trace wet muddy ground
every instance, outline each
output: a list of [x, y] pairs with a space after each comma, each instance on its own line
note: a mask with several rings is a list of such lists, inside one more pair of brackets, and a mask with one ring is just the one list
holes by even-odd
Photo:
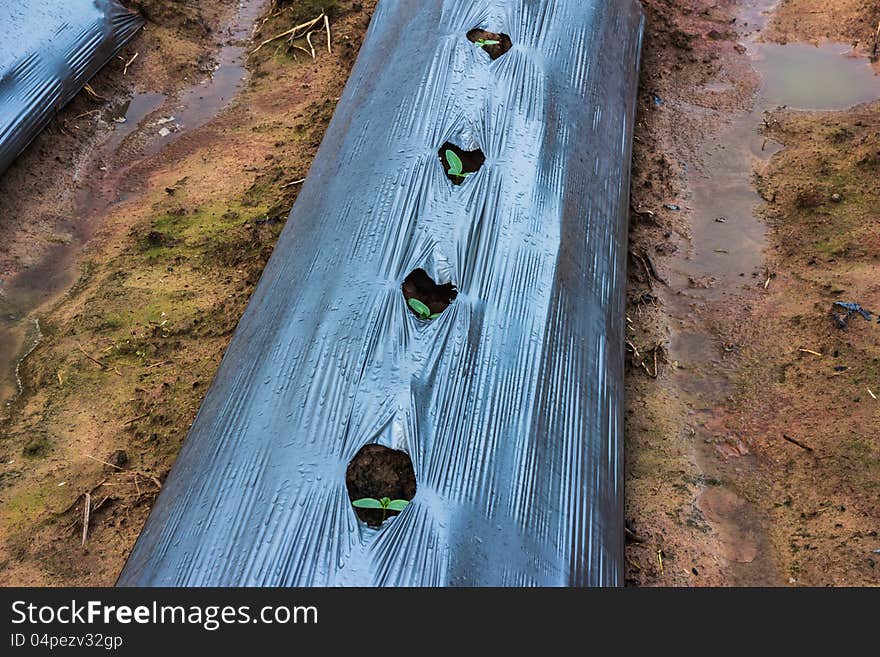
[[[834, 42], [834, 31], [816, 45], [800, 44], [797, 31], [780, 27], [788, 21], [787, 4], [749, 0], [741, 3], [691, 3], [675, 8], [658, 2], [646, 53], [642, 111], [634, 170], [631, 287], [631, 373], [628, 379], [627, 502], [631, 530], [627, 553], [627, 579], [630, 584], [695, 585], [806, 585], [878, 583], [874, 554], [878, 516], [875, 503], [878, 466], [877, 406], [869, 395], [860, 410], [866, 417], [843, 430], [839, 398], [825, 382], [785, 375], [790, 364], [843, 352], [825, 341], [844, 342], [849, 338], [835, 327], [830, 313], [833, 297], [792, 284], [806, 275], [797, 257], [816, 231], [801, 231], [806, 214], [834, 207], [825, 229], [846, 241], [856, 208], [876, 191], [862, 173], [842, 165], [842, 148], [836, 153], [782, 134], [780, 127], [796, 117], [821, 135], [830, 123], [877, 109], [844, 110], [880, 96], [880, 79], [868, 61], [866, 48]], [[857, 192], [849, 209], [827, 179], [817, 190], [812, 167], [780, 165], [793, 157], [812, 162], [830, 178], [833, 160], [836, 180]], [[862, 370], [876, 362], [877, 330], [868, 330], [858, 347]], [[876, 291], [852, 283], [838, 293], [876, 306]], [[821, 435], [846, 437], [817, 458], [815, 445]], [[845, 453], [856, 448], [863, 459], [857, 484]], [[857, 8], [867, 26], [878, 9], [864, 2]], [[808, 313], [785, 319], [782, 300]], [[871, 235], [877, 232], [877, 218], [867, 219]], [[833, 110], [834, 114], [809, 114], [803, 110]], [[826, 376], [845, 366], [827, 364]], [[821, 529], [811, 518], [830, 518]], [[853, 383], [848, 392], [862, 398]]]
[[[835, 300], [880, 310], [876, 269], [880, 245], [880, 102], [880, 79], [868, 61], [880, 8], [866, 0], [832, 0], [817, 11], [809, 0], [650, 0], [633, 168], [627, 353], [627, 583], [631, 585], [843, 585], [880, 583], [880, 487], [880, 325], [853, 316], [843, 330], [832, 314]], [[151, 22], [92, 85], [107, 101], [79, 97], [0, 180], [2, 290], [0, 328], [3, 416], [0, 464], [0, 584], [112, 584], [141, 528], [304, 179], [368, 24], [374, 2], [184, 2], [146, 0], [134, 3]], [[333, 49], [327, 53], [320, 28], [313, 33], [314, 60], [305, 41], [257, 44], [318, 15], [327, 9]], [[81, 546], [84, 493], [91, 498], [88, 542]]]

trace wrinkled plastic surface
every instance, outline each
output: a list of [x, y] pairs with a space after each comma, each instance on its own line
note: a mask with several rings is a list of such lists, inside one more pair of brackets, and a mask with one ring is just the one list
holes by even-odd
[[0, 0], [0, 173], [6, 170], [14, 159], [49, 122], [56, 111], [72, 99], [88, 81], [142, 25], [142, 19], [111, 0]]
[[[119, 580], [119, 585], [353, 585], [621, 585], [623, 550], [622, 420], [625, 268], [631, 138], [643, 20], [638, 2], [566, 0], [403, 2], [381, 0], [348, 85], [296, 204], [171, 473]], [[404, 512], [375, 531], [358, 521], [346, 493], [345, 466], [369, 441], [408, 451], [413, 461], [419, 490]], [[458, 286], [459, 296], [438, 320], [420, 321], [408, 310], [399, 286], [408, 273], [418, 268]], [[485, 151], [485, 166], [457, 187], [446, 178], [436, 151], [446, 141]], [[464, 37], [477, 26], [511, 35], [514, 47], [495, 62]]]

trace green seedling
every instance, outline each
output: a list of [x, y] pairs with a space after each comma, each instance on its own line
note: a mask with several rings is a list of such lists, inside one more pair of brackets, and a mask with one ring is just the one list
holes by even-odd
[[392, 500], [386, 496], [380, 499], [372, 498], [364, 498], [353, 501], [352, 503], [354, 507], [365, 509], [381, 509], [383, 513], [382, 516], [382, 523], [386, 518], [388, 510], [399, 512], [404, 510], [410, 501], [400, 499]]
[[420, 300], [414, 298], [410, 298], [407, 303], [412, 310], [415, 311], [419, 318], [425, 320], [430, 320], [435, 319], [440, 316], [440, 313], [431, 313], [430, 308]]
[[483, 48], [487, 46], [494, 45], [499, 45], [500, 41], [496, 40], [486, 39], [479, 39], [473, 43], [478, 47]]
[[448, 148], [445, 152], [445, 157], [449, 166], [448, 173], [451, 176], [458, 178], [463, 179], [472, 174], [463, 172], [463, 163], [457, 154]]

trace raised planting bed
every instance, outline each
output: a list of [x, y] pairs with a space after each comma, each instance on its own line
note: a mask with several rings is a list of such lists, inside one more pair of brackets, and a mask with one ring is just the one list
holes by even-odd
[[142, 18], [110, 0], [28, 0], [24, 2], [0, 0], [0, 175], [49, 122], [58, 110], [72, 99], [80, 90], [143, 25]]
[[380, 1], [361, 53], [303, 189], [155, 507], [118, 582], [124, 585], [267, 585], [271, 586], [376, 585], [619, 585], [623, 570], [623, 426], [624, 298], [631, 140], [643, 19], [636, 1], [396, 2]]

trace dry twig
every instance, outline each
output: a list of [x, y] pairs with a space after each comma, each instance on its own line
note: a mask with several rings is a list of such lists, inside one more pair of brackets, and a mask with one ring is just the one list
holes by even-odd
[[638, 209], [631, 205], [630, 208], [633, 213], [637, 215], [643, 216], [654, 217], [655, 215], [654, 211]]
[[290, 37], [289, 41], [291, 41], [295, 38], [297, 38], [296, 33], [302, 30], [308, 30], [324, 18], [325, 15], [323, 11], [317, 18], [298, 25], [261, 42], [250, 54], [253, 54], [260, 50], [263, 46], [283, 37]]
[[89, 96], [95, 100], [102, 101], [107, 101], [108, 99], [100, 95], [92, 88], [90, 84], [86, 84], [83, 88]]
[[642, 360], [641, 365], [645, 370], [649, 377], [656, 379], [660, 376], [659, 375], [658, 350], [662, 350], [662, 345], [658, 344], [652, 349], [653, 368], [654, 368], [653, 374], [650, 370], [644, 359]]
[[814, 452], [813, 448], [783, 433], [783, 439], [809, 452]]
[[91, 115], [100, 113], [102, 111], [99, 109], [94, 109], [80, 114], [70, 119], [70, 121], [74, 121], [83, 117]]
[[665, 285], [669, 283], [659, 274], [650, 258], [646, 252], [643, 250], [638, 254], [634, 254], [637, 258], [641, 260], [649, 279], [649, 285], [650, 283], [650, 279], [652, 278]]
[[637, 348], [630, 340], [626, 340], [626, 344], [632, 349], [634, 357], [638, 358], [640, 357], [639, 352]]
[[880, 22], [878, 22], [877, 29], [875, 33], [871, 59], [872, 61], [876, 61], [880, 55]]
[[128, 60], [125, 62], [123, 72], [123, 76], [125, 76], [129, 67], [137, 58], [139, 54], [138, 52], [135, 52], [133, 56]]
[[127, 421], [123, 424], [123, 426], [127, 426], [147, 417], [151, 414], [151, 411], [148, 411], [148, 412], [131, 419]]
[[328, 54], [332, 54], [331, 43], [331, 34], [330, 29], [329, 18], [325, 13], [324, 20], [324, 26], [326, 31], [327, 37], [327, 46]]
[[[102, 370], [107, 371], [111, 369], [110, 367], [101, 361], [95, 358], [88, 354], [82, 346], [78, 344], [77, 346], [84, 355], [90, 360], [100, 366]], [[112, 368], [112, 369], [117, 376], [122, 376], [122, 374], [116, 367]]]
[[85, 498], [83, 522], [83, 530], [82, 537], [81, 546], [84, 546], [86, 542], [88, 534], [89, 521], [91, 508], [91, 497], [90, 493], [85, 493]]
[[85, 351], [85, 350], [81, 345], [77, 345], [81, 352], [90, 360], [98, 365], [104, 370], [110, 369], [107, 365], [101, 361], [93, 357]]
[[641, 566], [637, 565], [639, 564], [635, 562], [628, 556], [625, 556], [626, 561], [637, 570], [641, 570]]
[[124, 470], [119, 466], [115, 465], [92, 456], [88, 454], [83, 454], [85, 457], [118, 470]]

